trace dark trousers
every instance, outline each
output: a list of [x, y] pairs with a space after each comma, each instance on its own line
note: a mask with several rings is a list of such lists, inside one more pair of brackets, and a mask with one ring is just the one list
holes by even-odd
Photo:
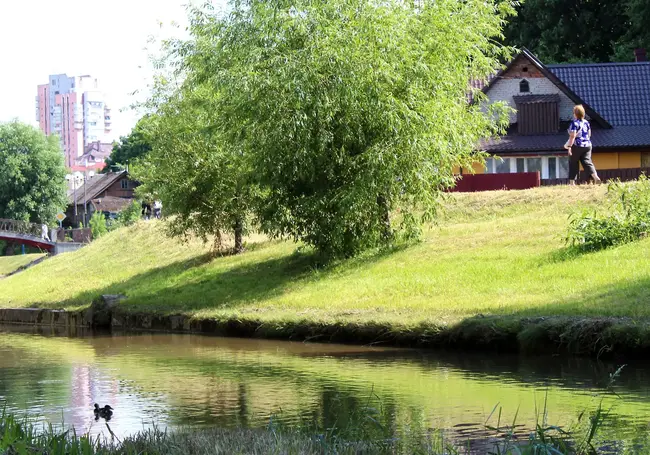
[[569, 180], [574, 180], [577, 178], [579, 170], [579, 163], [581, 163], [583, 168], [588, 175], [592, 177], [598, 175], [592, 161], [592, 147], [582, 147], [572, 146], [572, 154], [569, 158]]

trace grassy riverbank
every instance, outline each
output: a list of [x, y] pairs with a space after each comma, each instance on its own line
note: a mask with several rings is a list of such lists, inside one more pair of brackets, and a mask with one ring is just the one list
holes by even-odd
[[4, 256], [0, 256], [0, 276], [8, 275], [14, 272], [20, 268], [25, 266], [35, 261], [44, 256], [43, 254], [26, 254], [24, 255]]
[[[526, 435], [516, 435], [516, 428], [505, 425], [486, 429], [485, 437], [474, 441], [447, 440], [443, 432], [432, 431], [431, 434], [419, 435], [415, 434], [405, 440], [389, 436], [374, 438], [369, 434], [349, 429], [352, 433], [366, 438], [351, 440], [334, 435], [330, 429], [315, 434], [306, 429], [274, 428], [272, 424], [265, 430], [215, 428], [211, 429], [188, 429], [172, 432], [153, 430], [145, 430], [121, 440], [113, 435], [109, 424], [105, 423], [108, 436], [94, 438], [89, 435], [77, 435], [73, 427], [65, 430], [47, 426], [40, 427], [18, 419], [14, 415], [3, 412], [0, 416], [0, 454], [68, 454], [85, 455], [142, 454], [157, 455], [282, 454], [310, 455], [339, 454], [386, 454], [457, 455], [481, 452], [498, 453], [505, 455], [533, 455], [541, 453], [568, 455], [599, 453], [594, 446], [599, 427], [606, 415], [599, 411], [592, 416], [590, 423], [574, 434], [540, 422], [537, 429]], [[640, 446], [634, 453], [648, 453]]]
[[572, 349], [591, 350], [623, 343], [630, 348], [650, 347], [650, 332], [645, 323], [650, 317], [650, 239], [595, 253], [574, 255], [565, 250], [563, 240], [569, 215], [582, 207], [596, 207], [604, 200], [605, 187], [558, 187], [521, 191], [451, 195], [438, 226], [428, 229], [421, 244], [366, 256], [322, 268], [313, 267], [313, 256], [307, 251], [299, 252], [297, 244], [252, 239], [245, 254], [234, 257], [210, 258], [207, 247], [198, 242], [181, 243], [165, 237], [158, 222], [143, 223], [111, 234], [76, 252], [54, 258], [0, 282], [0, 306], [81, 309], [101, 294], [123, 294], [127, 296], [120, 309], [131, 313], [183, 314], [193, 318], [218, 320], [218, 324], [246, 334], [331, 338], [365, 341], [402, 341], [408, 343], [498, 344], [512, 348], [511, 344], [574, 343]]

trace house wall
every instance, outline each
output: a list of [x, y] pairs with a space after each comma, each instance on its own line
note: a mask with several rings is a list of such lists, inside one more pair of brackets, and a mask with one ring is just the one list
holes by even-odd
[[[549, 80], [545, 78], [527, 78], [525, 78], [529, 83], [530, 91], [528, 94], [535, 95], [557, 94], [560, 96], [559, 113], [560, 119], [565, 121], [573, 119], [573, 111], [574, 103], [556, 86]], [[516, 105], [513, 97], [516, 95], [526, 95], [519, 92], [520, 83], [524, 78], [502, 78], [496, 81], [488, 93], [489, 103], [504, 101], [512, 108], [516, 110]], [[510, 123], [517, 123], [517, 112], [515, 111], [510, 115]]]
[[[622, 151], [620, 152], [596, 152], [592, 154], [592, 160], [597, 170], [630, 169], [635, 169], [643, 167], [641, 157], [643, 152], [629, 151]], [[510, 173], [517, 173], [516, 158], [532, 159], [530, 158], [541, 158], [541, 163], [542, 167], [541, 178], [544, 179], [550, 178], [548, 169], [549, 163], [548, 158], [552, 156], [519, 156], [515, 153], [501, 156], [504, 158], [512, 158], [510, 161]], [[562, 170], [558, 161], [561, 158], [566, 160], [566, 155], [555, 155], [556, 161], [556, 178], [565, 178], [568, 176], [562, 174]], [[484, 165], [478, 162], [473, 164], [473, 168], [476, 174], [481, 174], [486, 173]], [[493, 172], [493, 170], [488, 170], [487, 174]]]
[[[128, 179], [128, 177], [123, 177], [117, 181], [112, 184], [108, 189], [96, 197], [103, 197], [110, 196], [124, 198], [134, 198], [134, 190], [137, 186], [136, 182]], [[121, 182], [126, 180], [128, 183], [128, 189], [123, 189]]]

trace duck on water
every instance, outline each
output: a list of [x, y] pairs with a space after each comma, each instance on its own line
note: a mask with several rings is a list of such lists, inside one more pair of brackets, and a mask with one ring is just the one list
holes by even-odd
[[94, 412], [96, 419], [103, 418], [107, 420], [109, 420], [111, 417], [113, 413], [113, 409], [111, 406], [107, 405], [101, 408], [99, 406], [96, 402], [94, 405]]

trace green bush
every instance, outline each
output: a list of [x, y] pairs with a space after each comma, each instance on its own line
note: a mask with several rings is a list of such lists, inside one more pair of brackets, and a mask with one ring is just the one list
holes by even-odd
[[585, 251], [593, 251], [634, 241], [646, 236], [650, 228], [650, 179], [643, 175], [635, 182], [622, 183], [616, 180], [608, 185], [608, 203], [603, 210], [593, 212], [585, 211], [571, 217], [566, 242], [572, 246]]
[[104, 216], [101, 212], [94, 212], [89, 222], [92, 234], [93, 239], [96, 239], [107, 233], [108, 231], [106, 220]]
[[109, 230], [114, 230], [124, 226], [129, 226], [135, 223], [140, 220], [142, 211], [141, 204], [134, 200], [130, 205], [125, 208], [122, 212], [120, 212], [116, 219], [112, 220], [108, 226], [107, 226]]

